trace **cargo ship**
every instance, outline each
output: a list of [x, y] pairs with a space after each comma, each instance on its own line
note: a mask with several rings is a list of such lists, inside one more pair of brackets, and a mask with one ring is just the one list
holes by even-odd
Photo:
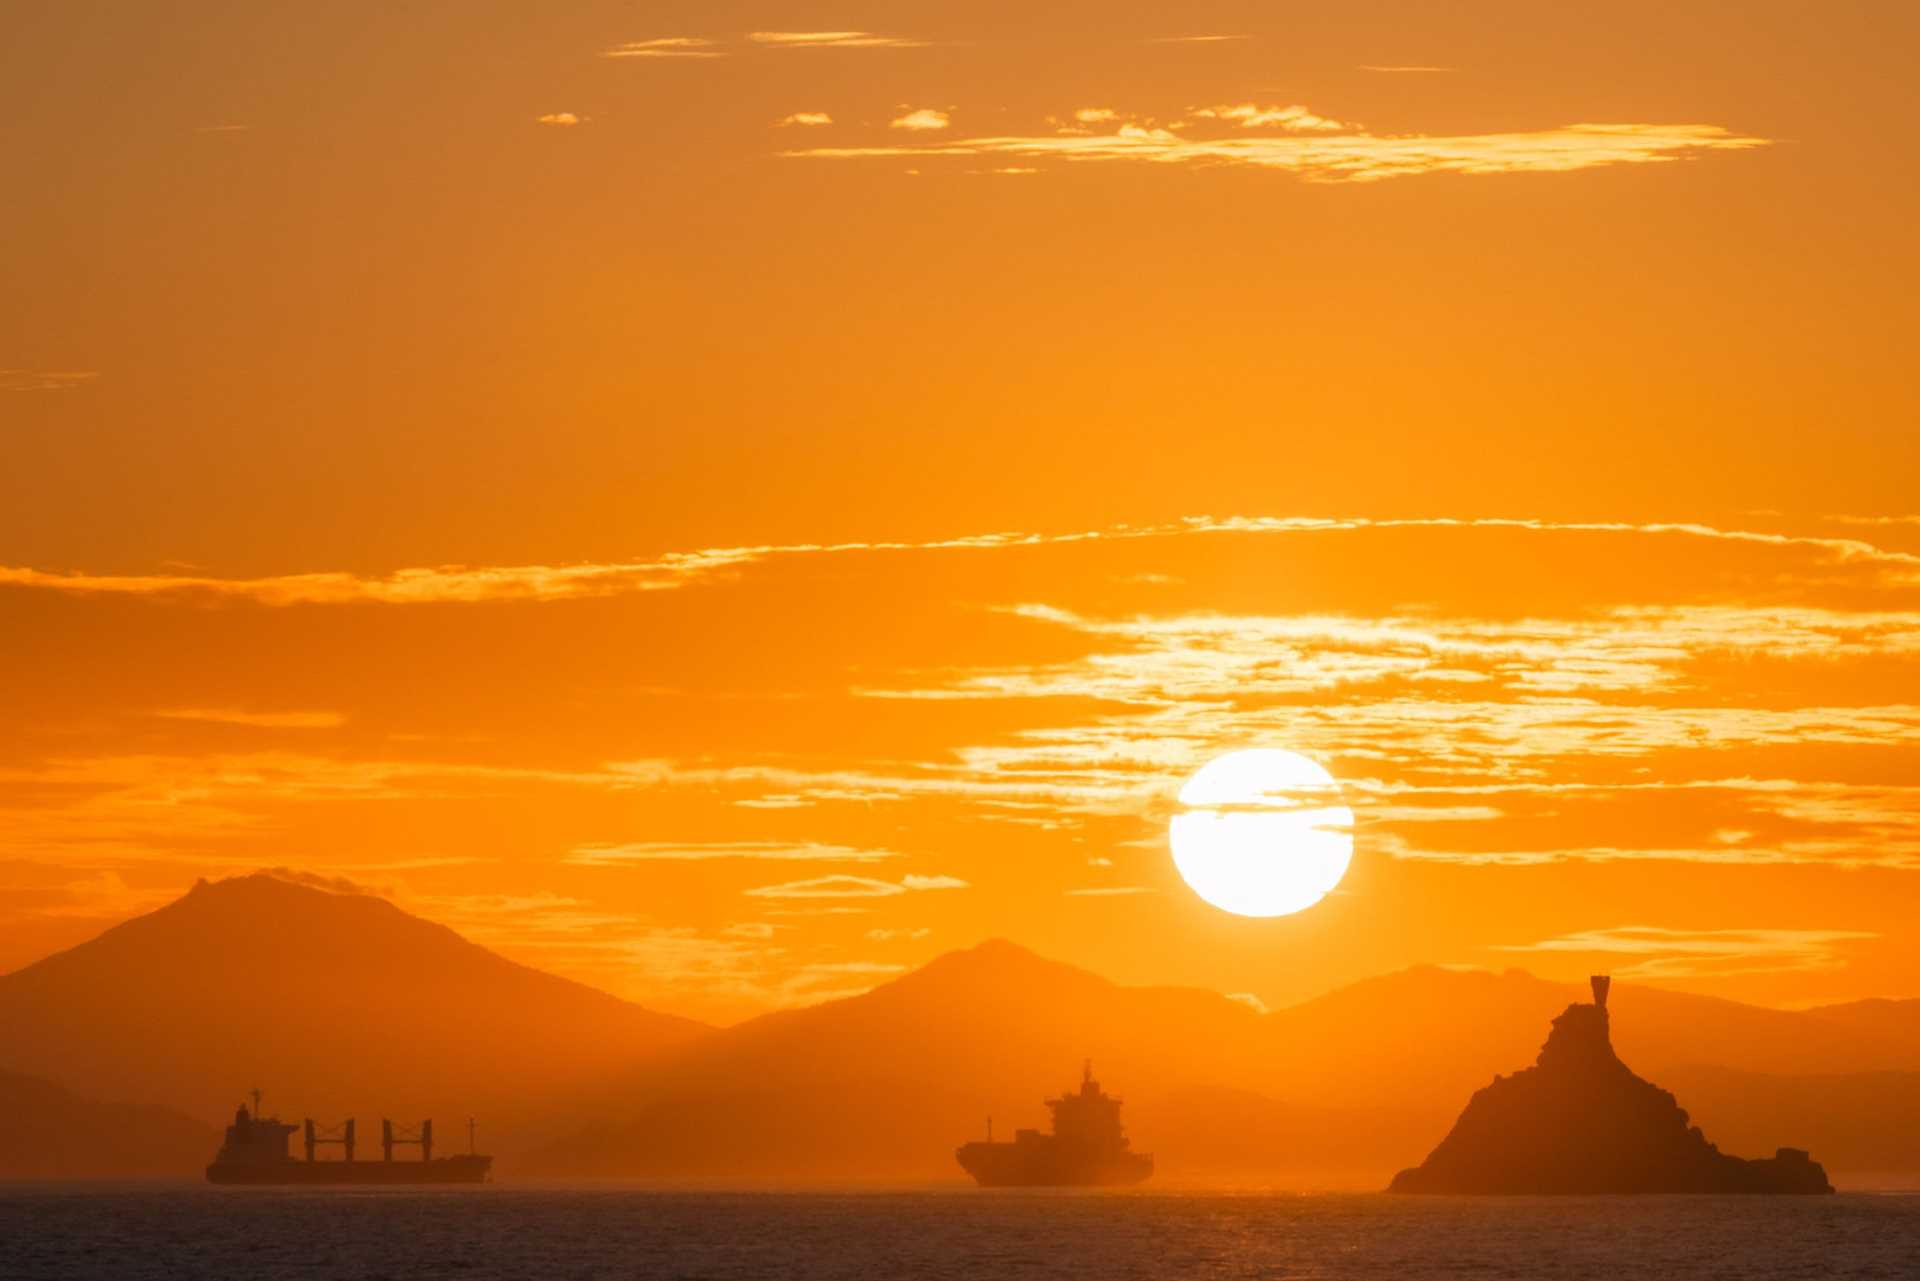
[[987, 1141], [966, 1143], [955, 1151], [959, 1163], [983, 1187], [1115, 1186], [1136, 1184], [1150, 1177], [1154, 1167], [1153, 1156], [1132, 1151], [1119, 1118], [1122, 1100], [1104, 1093], [1092, 1074], [1090, 1061], [1084, 1065], [1079, 1091], [1044, 1101], [1052, 1114], [1052, 1132], [1046, 1135], [1031, 1129], [1016, 1130], [1013, 1142], [993, 1142], [990, 1118]]
[[[224, 1143], [205, 1172], [209, 1182], [219, 1184], [269, 1185], [468, 1184], [488, 1181], [492, 1157], [475, 1153], [436, 1157], [433, 1153], [433, 1130], [430, 1118], [414, 1126], [397, 1126], [391, 1121], [382, 1121], [382, 1160], [356, 1160], [356, 1127], [353, 1118], [334, 1125], [318, 1125], [310, 1118], [298, 1127], [261, 1114], [259, 1090], [252, 1091], [253, 1109], [241, 1104], [226, 1131]], [[305, 1158], [297, 1158], [289, 1149], [294, 1134], [303, 1133]], [[395, 1147], [418, 1147], [418, 1159], [395, 1160]], [[339, 1157], [322, 1157], [320, 1148], [335, 1146], [342, 1150]], [[469, 1139], [472, 1146], [473, 1126], [469, 1121]]]

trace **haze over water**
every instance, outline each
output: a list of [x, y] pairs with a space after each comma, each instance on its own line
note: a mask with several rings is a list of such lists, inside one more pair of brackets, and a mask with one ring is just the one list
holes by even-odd
[[467, 1192], [233, 1192], [186, 1187], [110, 1189], [0, 1189], [0, 1274], [14, 1281], [93, 1276], [128, 1278], [199, 1276], [362, 1279], [443, 1275], [471, 1278], [841, 1278], [1285, 1278], [1552, 1277], [1616, 1281], [1623, 1277], [1908, 1277], [1920, 1252], [1920, 1196], [1413, 1199], [1368, 1195], [825, 1193], [669, 1193], [616, 1189], [484, 1189]]

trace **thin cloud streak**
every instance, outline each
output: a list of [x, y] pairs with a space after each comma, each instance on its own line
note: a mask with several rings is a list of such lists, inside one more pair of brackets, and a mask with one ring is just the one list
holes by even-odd
[[1005, 532], [931, 540], [772, 544], [667, 553], [649, 560], [564, 566], [442, 567], [401, 569], [378, 577], [335, 572], [234, 579], [197, 575], [97, 575], [0, 566], [0, 586], [58, 591], [77, 595], [196, 596], [250, 601], [264, 605], [479, 603], [493, 601], [550, 601], [677, 589], [777, 558], [876, 552], [918, 552], [1033, 547], [1170, 538], [1207, 534], [1294, 534], [1413, 529], [1497, 530], [1683, 537], [1812, 551], [1840, 564], [1862, 564], [1902, 570], [1905, 582], [1920, 581], [1920, 554], [1887, 549], [1861, 539], [1782, 534], [1717, 527], [1695, 522], [1572, 522], [1519, 518], [1408, 518], [1404, 519], [1198, 516], [1159, 525], [1122, 525], [1056, 534]]
[[1236, 104], [1193, 109], [1190, 119], [1227, 121], [1245, 129], [1277, 127], [1290, 132], [1335, 133], [1355, 129], [1359, 126], [1317, 115], [1303, 105], [1263, 106], [1253, 103]]
[[843, 874], [753, 888], [742, 891], [745, 896], [770, 899], [833, 899], [897, 897], [907, 893], [969, 888], [969, 883], [954, 877], [939, 875], [929, 876], [910, 874], [896, 882]]
[[1663, 163], [1706, 152], [1747, 150], [1772, 145], [1768, 139], [1740, 135], [1714, 125], [1576, 124], [1546, 131], [1442, 137], [1353, 135], [1191, 138], [1167, 130], [1128, 124], [1115, 133], [985, 137], [910, 145], [816, 148], [783, 152], [787, 158], [834, 160], [999, 156], [1070, 161], [1249, 167], [1284, 172], [1315, 183], [1365, 183], [1426, 174], [1482, 175], [1567, 172], [1623, 164]]
[[716, 42], [702, 37], [662, 37], [645, 40], [627, 42], [603, 51], [601, 56], [612, 58], [684, 59], [713, 59], [727, 56], [726, 52], [714, 46]]
[[1890, 515], [1870, 516], [1848, 515], [1828, 515], [1825, 519], [1836, 523], [1868, 527], [1920, 527], [1920, 515]]
[[921, 108], [908, 111], [890, 122], [890, 128], [910, 132], [930, 132], [946, 130], [950, 125], [950, 117], [946, 112], [929, 108]]
[[1500, 951], [1635, 956], [1646, 958], [1611, 970], [1616, 976], [1636, 978], [1681, 978], [1811, 971], [1837, 968], [1845, 964], [1843, 945], [1876, 940], [1879, 934], [1849, 930], [1768, 929], [1724, 929], [1692, 930], [1647, 926], [1623, 926], [1581, 931], [1528, 944], [1499, 946]]
[[0, 392], [55, 392], [72, 390], [94, 381], [100, 376], [98, 371], [52, 371], [17, 368], [0, 368]]
[[899, 852], [827, 844], [760, 841], [752, 842], [671, 843], [635, 843], [620, 845], [590, 844], [575, 847], [561, 862], [578, 866], [618, 866], [650, 862], [689, 862], [731, 860], [870, 863], [902, 858]]
[[347, 720], [344, 714], [330, 711], [253, 712], [242, 709], [198, 708], [159, 709], [151, 714], [164, 719], [183, 720], [267, 729], [332, 729], [341, 727]]
[[921, 48], [929, 46], [931, 42], [920, 39], [861, 31], [806, 32], [779, 32], [762, 31], [749, 34], [748, 39], [758, 45], [780, 49], [828, 49]]

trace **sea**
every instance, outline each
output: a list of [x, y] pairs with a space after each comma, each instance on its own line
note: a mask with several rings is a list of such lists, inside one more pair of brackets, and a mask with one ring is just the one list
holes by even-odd
[[1629, 1278], [1920, 1278], [1920, 1196], [1855, 1194], [1821, 1197], [1400, 1198], [1379, 1194], [1326, 1194], [978, 1191], [870, 1192], [690, 1192], [616, 1187], [312, 1190], [170, 1186], [0, 1186], [0, 1277], [7, 1281], [78, 1278], [414, 1279], [783, 1278], [1066, 1278], [1191, 1280], [1209, 1278], [1540, 1278], [1624, 1281]]

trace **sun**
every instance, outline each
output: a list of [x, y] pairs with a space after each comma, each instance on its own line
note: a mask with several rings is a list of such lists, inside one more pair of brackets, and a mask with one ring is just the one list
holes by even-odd
[[1175, 865], [1186, 883], [1207, 903], [1237, 915], [1272, 918], [1298, 912], [1318, 902], [1338, 885], [1351, 861], [1353, 814], [1342, 802], [1337, 782], [1321, 765], [1297, 753], [1279, 749], [1254, 749], [1219, 756], [1196, 772], [1178, 793], [1181, 811], [1170, 820], [1170, 841]]

